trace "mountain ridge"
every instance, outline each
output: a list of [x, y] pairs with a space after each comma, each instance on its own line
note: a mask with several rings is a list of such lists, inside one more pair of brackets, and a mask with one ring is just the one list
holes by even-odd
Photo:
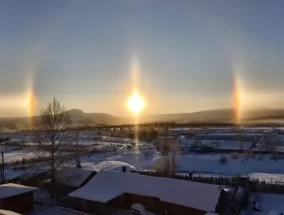
[[[139, 119], [141, 123], [161, 122], [192, 123], [205, 122], [212, 122], [231, 123], [235, 122], [236, 116], [235, 111], [231, 108], [225, 108], [221, 109], [217, 109], [193, 112], [189, 113], [180, 113], [158, 114], [143, 116]], [[91, 126], [108, 125], [129, 124], [133, 124], [133, 118], [129, 117], [120, 117], [105, 113], [86, 113], [79, 109], [71, 109], [66, 111], [70, 116], [72, 123], [71, 125], [74, 127], [79, 126]], [[255, 122], [271, 120], [284, 120], [284, 109], [278, 109], [261, 108], [257, 109], [244, 111], [239, 115], [241, 115], [240, 119], [244, 122], [250, 121]], [[30, 128], [30, 117], [0, 117], [0, 130], [6, 129], [11, 130], [21, 130]]]

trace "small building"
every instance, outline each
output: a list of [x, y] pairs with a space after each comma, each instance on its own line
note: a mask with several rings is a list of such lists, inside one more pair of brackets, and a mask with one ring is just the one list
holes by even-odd
[[33, 210], [34, 192], [38, 188], [15, 184], [11, 183], [7, 183], [7, 184], [0, 185], [0, 208], [6, 210], [10, 210], [19, 213], [25, 213], [29, 212]]
[[84, 186], [69, 194], [71, 205], [73, 209], [89, 213], [105, 213], [109, 210], [110, 214], [122, 209], [130, 209], [133, 204], [137, 203], [141, 204], [149, 211], [156, 214], [164, 214], [173, 215], [177, 214], [181, 215], [185, 214], [198, 215], [203, 215], [207, 212], [215, 212], [220, 213], [226, 210], [226, 206], [223, 202], [225, 193], [221, 186], [176, 179], [159, 177], [146, 176], [130, 173], [106, 172], [100, 172]]
[[62, 195], [66, 195], [71, 192], [85, 185], [96, 173], [95, 171], [83, 169], [80, 169], [76, 167], [72, 168], [73, 167], [67, 167], [65, 168], [64, 168], [57, 174], [56, 179], [56, 190], [57, 194]]
[[193, 138], [189, 138], [185, 136], [179, 136], [178, 141], [177, 139], [178, 146], [180, 146], [182, 148], [189, 148], [191, 147], [198, 142], [199, 141], [197, 141]]

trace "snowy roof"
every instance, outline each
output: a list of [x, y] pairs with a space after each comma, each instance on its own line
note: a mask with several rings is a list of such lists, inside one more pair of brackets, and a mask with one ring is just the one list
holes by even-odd
[[127, 171], [134, 170], [135, 170], [135, 167], [125, 162], [117, 161], [104, 161], [97, 164], [89, 165], [85, 168], [95, 170], [96, 172], [103, 171], [111, 171], [122, 172], [122, 167], [126, 167]]
[[0, 215], [20, 215], [20, 214], [12, 211], [4, 210], [0, 209]]
[[73, 168], [69, 167], [61, 170], [57, 175], [56, 179], [59, 184], [66, 185], [66, 186], [78, 188], [82, 186], [82, 184], [95, 172], [91, 170], [81, 169], [75, 167]]
[[33, 191], [37, 190], [37, 188], [35, 187], [31, 187], [18, 184], [8, 183], [6, 184], [0, 185], [0, 197], [1, 199], [13, 196], [22, 194]]
[[146, 196], [156, 197], [161, 199], [161, 201], [198, 209], [207, 212], [214, 211], [220, 195], [221, 188], [220, 186], [175, 179], [158, 177], [146, 176], [130, 173], [107, 172], [101, 171], [84, 186], [69, 194], [68, 196], [93, 201], [105, 203], [114, 198], [124, 193], [129, 193]]

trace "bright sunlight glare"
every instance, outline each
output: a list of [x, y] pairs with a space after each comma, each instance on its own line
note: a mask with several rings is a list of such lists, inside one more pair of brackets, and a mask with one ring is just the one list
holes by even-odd
[[134, 92], [130, 98], [129, 99], [127, 105], [129, 110], [135, 114], [135, 115], [140, 113], [143, 109], [144, 107], [144, 103], [143, 98], [137, 93], [139, 92]]

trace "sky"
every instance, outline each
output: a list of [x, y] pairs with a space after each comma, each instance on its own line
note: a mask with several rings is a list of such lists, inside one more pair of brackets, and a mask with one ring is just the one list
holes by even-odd
[[280, 0], [265, 1], [261, 0], [170, 0], [106, 0], [102, 1], [52, 0], [46, 1], [28, 0], [24, 1], [8, 0], [0, 0], [0, 116], [26, 116], [31, 114], [29, 96], [34, 95], [35, 113], [55, 97], [68, 109], [77, 108], [87, 112], [102, 112], [125, 117], [130, 114], [126, 107], [127, 100], [135, 89], [145, 100], [144, 114], [181, 113], [221, 108], [234, 107], [236, 98], [241, 100], [242, 108], [284, 108], [283, 90], [284, 70], [284, 30], [283, 26], [284, 12], [284, 2]]

